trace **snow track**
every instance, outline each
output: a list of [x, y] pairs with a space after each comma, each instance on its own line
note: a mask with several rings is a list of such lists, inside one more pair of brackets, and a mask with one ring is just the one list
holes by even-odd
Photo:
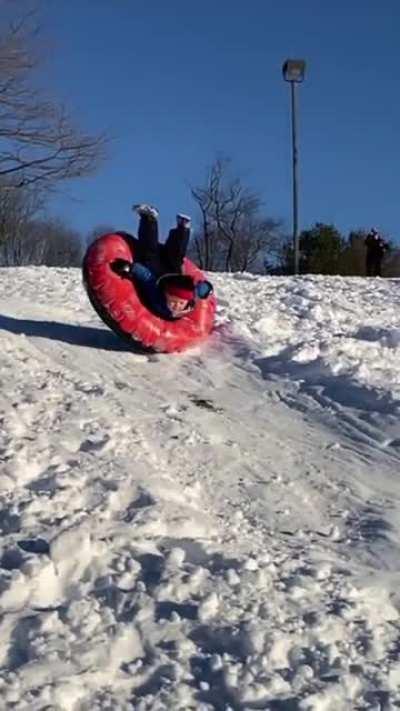
[[220, 327], [205, 348], [174, 356], [134, 354], [98, 321], [88, 305], [77, 270], [33, 268], [1, 270], [0, 300], [0, 447], [1, 467], [0, 490], [0, 708], [22, 711], [117, 711], [157, 709], [312, 711], [400, 708], [399, 481], [400, 349], [397, 282], [334, 278], [278, 279], [216, 275]]

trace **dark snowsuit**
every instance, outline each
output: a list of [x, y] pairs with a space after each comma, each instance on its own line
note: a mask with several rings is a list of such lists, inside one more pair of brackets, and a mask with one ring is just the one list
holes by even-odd
[[138, 236], [137, 261], [150, 269], [157, 278], [167, 273], [181, 273], [183, 260], [185, 256], [189, 240], [190, 230], [183, 226], [179, 226], [170, 230], [168, 237], [164, 245], [159, 243], [158, 225], [158, 221], [146, 215], [141, 215], [139, 223]]
[[[140, 218], [138, 233], [138, 243], [134, 262], [131, 266], [130, 273], [144, 299], [154, 313], [167, 320], [174, 319], [167, 305], [164, 287], [169, 278], [176, 280], [177, 275], [181, 275], [182, 280], [193, 284], [191, 277], [182, 275], [182, 267], [187, 248], [190, 235], [190, 230], [182, 225], [170, 230], [168, 237], [165, 244], [158, 244], [158, 224], [156, 220], [144, 214]], [[193, 302], [191, 306], [193, 308], [197, 298], [205, 298], [213, 291], [210, 283], [206, 281], [200, 281], [193, 289]]]
[[384, 255], [388, 248], [387, 243], [377, 234], [373, 233], [369, 233], [365, 240], [365, 245], [367, 249], [366, 260], [366, 270], [367, 276], [381, 276], [381, 266]]

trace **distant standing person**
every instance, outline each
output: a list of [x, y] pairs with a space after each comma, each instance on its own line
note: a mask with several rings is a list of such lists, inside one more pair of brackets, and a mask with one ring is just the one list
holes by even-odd
[[383, 258], [389, 247], [387, 243], [375, 228], [372, 228], [365, 239], [365, 245], [367, 249], [366, 260], [366, 270], [367, 276], [381, 276], [381, 267]]

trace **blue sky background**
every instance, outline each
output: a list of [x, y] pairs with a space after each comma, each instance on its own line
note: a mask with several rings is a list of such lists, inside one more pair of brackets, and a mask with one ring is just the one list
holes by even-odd
[[268, 214], [283, 219], [289, 232], [291, 228], [291, 163], [289, 86], [282, 80], [281, 67], [286, 57], [305, 57], [308, 77], [300, 89], [300, 227], [306, 227], [316, 220], [333, 222], [341, 229], [376, 226], [396, 240], [400, 237], [399, 191], [400, 185], [400, 96], [399, 91], [400, 43], [400, 3], [396, 0], [297, 0], [250, 0], [246, 3], [218, 0], [43, 0], [39, 15], [49, 51], [42, 83], [67, 104], [80, 126], [93, 131], [107, 129], [113, 137], [109, 159], [96, 176], [67, 184], [51, 206], [54, 213], [64, 215], [71, 225], [85, 233], [101, 222], [132, 231], [136, 223], [129, 208], [134, 201], [149, 201], [160, 207], [162, 228], [167, 229], [177, 210], [195, 212], [188, 186], [202, 181], [217, 152], [230, 156], [236, 173], [263, 197]]

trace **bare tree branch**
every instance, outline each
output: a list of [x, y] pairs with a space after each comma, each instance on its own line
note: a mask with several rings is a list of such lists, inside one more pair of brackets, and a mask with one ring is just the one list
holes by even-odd
[[45, 218], [41, 212], [44, 205], [43, 192], [36, 187], [17, 190], [0, 190], [0, 266], [11, 266], [47, 264], [49, 266], [80, 266], [82, 251], [82, 241], [79, 234], [59, 220], [52, 218]]
[[78, 130], [71, 121], [64, 106], [46, 98], [33, 84], [38, 61], [31, 46], [32, 34], [29, 28], [29, 18], [25, 17], [11, 24], [0, 36], [0, 176], [3, 188], [8, 187], [17, 188], [38, 185], [49, 191], [61, 181], [72, 178], [87, 176], [95, 171], [105, 156], [105, 149], [107, 141], [105, 134], [93, 135]]
[[31, 248], [31, 239], [27, 240], [28, 226], [33, 218], [39, 213], [43, 206], [43, 196], [37, 189], [7, 190], [2, 190], [0, 182], [0, 259], [3, 266], [19, 264], [23, 263], [24, 253], [27, 255]]
[[200, 210], [200, 226], [195, 235], [194, 243], [197, 258], [203, 268], [207, 270], [243, 271], [257, 268], [262, 270], [266, 250], [276, 250], [280, 238], [277, 231], [279, 222], [271, 218], [264, 218], [261, 212], [261, 202], [260, 197], [244, 186], [238, 178], [232, 179], [230, 175], [231, 162], [227, 159], [217, 158], [211, 166], [204, 186], [191, 188], [191, 193]]

